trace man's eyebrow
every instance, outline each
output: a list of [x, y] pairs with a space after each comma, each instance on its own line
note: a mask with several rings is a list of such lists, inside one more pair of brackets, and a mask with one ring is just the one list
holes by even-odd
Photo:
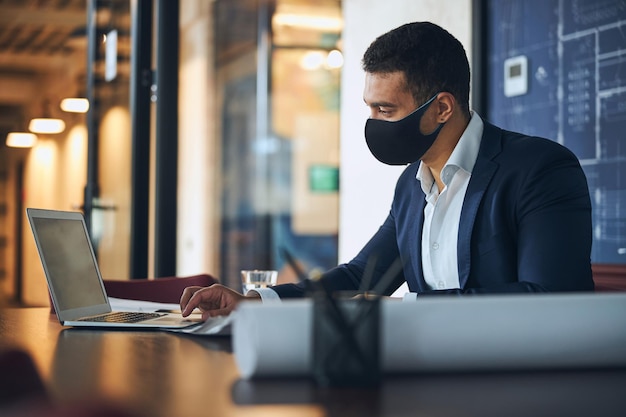
[[398, 106], [394, 103], [388, 102], [375, 102], [369, 103], [365, 100], [364, 99], [365, 104], [370, 107], [385, 107], [394, 108]]

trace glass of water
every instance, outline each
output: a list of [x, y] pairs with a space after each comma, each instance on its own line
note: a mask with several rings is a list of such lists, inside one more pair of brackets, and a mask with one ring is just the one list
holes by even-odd
[[243, 288], [243, 293], [246, 294], [249, 290], [269, 287], [275, 285], [277, 281], [277, 277], [278, 273], [276, 270], [242, 270], [241, 272]]

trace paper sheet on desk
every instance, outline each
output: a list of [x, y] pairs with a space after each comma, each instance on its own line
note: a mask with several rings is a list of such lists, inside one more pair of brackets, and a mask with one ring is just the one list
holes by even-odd
[[[555, 369], [626, 366], [626, 294], [589, 294], [558, 294], [452, 297], [429, 297], [413, 302], [383, 301], [381, 312], [381, 365], [383, 372], [480, 371], [535, 369]], [[295, 300], [279, 304], [241, 303], [233, 322], [233, 349], [237, 365], [243, 378], [258, 376], [304, 376], [309, 374], [312, 341], [311, 336], [312, 304], [310, 300]]]
[[234, 313], [227, 316], [221, 316], [211, 317], [201, 324], [200, 325], [177, 329], [168, 329], [168, 330], [179, 333], [191, 334], [201, 336], [231, 336], [231, 325]]

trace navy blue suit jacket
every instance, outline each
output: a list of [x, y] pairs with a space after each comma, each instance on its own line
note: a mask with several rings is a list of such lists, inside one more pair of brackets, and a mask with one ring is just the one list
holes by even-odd
[[[419, 162], [409, 165], [398, 180], [390, 213], [382, 226], [354, 259], [327, 272], [322, 278], [325, 286], [334, 291], [359, 289], [366, 264], [372, 256], [377, 260], [371, 288], [377, 287], [382, 294], [391, 294], [405, 279], [411, 292], [423, 294], [460, 293], [495, 293], [593, 290], [590, 256], [592, 238], [591, 205], [586, 178], [577, 158], [566, 148], [551, 140], [526, 136], [504, 130], [485, 122], [481, 145], [465, 196], [460, 219], [457, 254], [460, 289], [433, 291], [425, 284], [421, 263], [421, 235], [424, 216], [425, 196], [416, 177]], [[273, 287], [281, 297], [303, 296], [305, 286], [301, 284], [285, 284]], [[380, 288], [381, 278], [398, 257], [404, 266], [384, 288]]]

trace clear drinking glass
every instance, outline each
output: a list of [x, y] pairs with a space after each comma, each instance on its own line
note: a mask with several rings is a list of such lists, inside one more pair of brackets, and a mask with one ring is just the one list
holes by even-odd
[[276, 270], [242, 270], [241, 272], [243, 291], [244, 294], [253, 289], [266, 288], [275, 285], [277, 281], [277, 277], [278, 273]]

